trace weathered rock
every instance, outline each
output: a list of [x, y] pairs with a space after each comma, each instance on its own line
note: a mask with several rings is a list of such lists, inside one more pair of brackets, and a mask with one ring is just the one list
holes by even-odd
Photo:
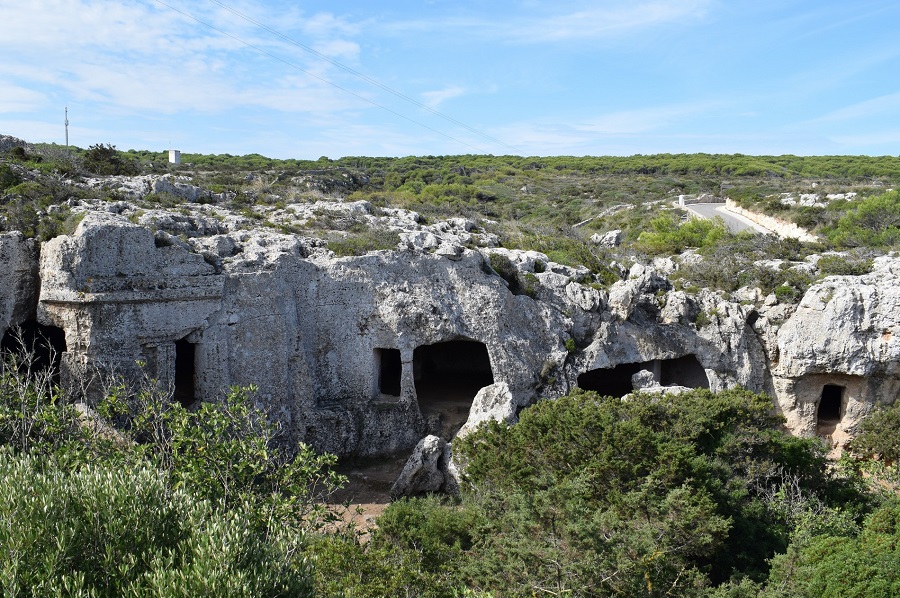
[[632, 385], [635, 390], [643, 390], [655, 386], [659, 386], [653, 373], [648, 370], [641, 370], [632, 376]]
[[496, 421], [509, 424], [515, 422], [517, 406], [508, 385], [504, 382], [500, 382], [482, 388], [477, 394], [474, 399], [466, 422], [457, 434], [456, 438], [464, 437], [473, 431], [482, 423], [486, 421]]
[[439, 492], [453, 494], [458, 493], [458, 489], [455, 472], [451, 471], [452, 467], [450, 445], [445, 441], [437, 436], [429, 435], [419, 441], [390, 491], [390, 496], [395, 500], [401, 498]]
[[[900, 260], [879, 257], [872, 273], [860, 277], [836, 276], [827, 278], [807, 291], [796, 310], [777, 331], [777, 362], [772, 369], [778, 406], [787, 418], [788, 427], [796, 433], [807, 435], [818, 434], [831, 436], [835, 445], [847, 439], [863, 416], [876, 404], [892, 404], [900, 394]], [[825, 387], [830, 388], [839, 403], [835, 421], [825, 435], [819, 411], [829, 391]]]
[[19, 231], [9, 233], [0, 233], [0, 290], [0, 339], [8, 329], [34, 317], [37, 306], [39, 286], [38, 269], [38, 245], [34, 240], [26, 239]]
[[[213, 402], [231, 385], [258, 385], [257, 400], [280, 419], [291, 441], [309, 441], [319, 450], [350, 456], [384, 455], [409, 450], [428, 432], [427, 409], [442, 409], [439, 397], [427, 405], [426, 388], [434, 371], [463, 379], [474, 371], [486, 379], [454, 404], [455, 427], [471, 401], [463, 436], [487, 418], [511, 423], [520, 409], [540, 398], [562, 396], [593, 371], [601, 393], [607, 378], [620, 378], [622, 396], [642, 384], [631, 380], [632, 373], [648, 368], [664, 393], [691, 386], [719, 390], [739, 385], [773, 394], [795, 433], [825, 433], [838, 443], [875, 402], [892, 403], [900, 390], [900, 316], [900, 258], [879, 259], [872, 274], [861, 277], [834, 277], [812, 287], [798, 306], [765, 301], [754, 288], [733, 293], [673, 291], [665, 274], [675, 263], [664, 259], [650, 267], [637, 264], [606, 293], [584, 284], [588, 270], [554, 263], [544, 253], [496, 248], [472, 250], [490, 236], [473, 222], [458, 218], [425, 226], [415, 212], [376, 209], [364, 202], [322, 202], [293, 205], [266, 213], [292, 226], [308, 217], [386, 227], [404, 239], [400, 249], [337, 259], [322, 240], [258, 229], [259, 224], [216, 206], [192, 204], [186, 213], [153, 209], [140, 214], [130, 203], [81, 200], [72, 208], [86, 214], [73, 235], [49, 240], [40, 251], [40, 279], [36, 276], [37, 245], [17, 234], [0, 236], [0, 258], [12, 267], [0, 271], [0, 325], [8, 327], [36, 315], [41, 323], [61, 327], [67, 340], [62, 365], [73, 373], [92, 366], [138, 378], [144, 373], [173, 384], [186, 367], [190, 397]], [[490, 253], [509, 259], [511, 273], [531, 286], [518, 294], [490, 266]], [[817, 410], [840, 393], [838, 422], [826, 431]], [[422, 355], [437, 345], [450, 348], [435, 365]]]
[[612, 230], [602, 234], [596, 233], [590, 237], [591, 242], [596, 244], [601, 247], [610, 248], [617, 247], [621, 244], [623, 236], [623, 231], [616, 229], [617, 230]]

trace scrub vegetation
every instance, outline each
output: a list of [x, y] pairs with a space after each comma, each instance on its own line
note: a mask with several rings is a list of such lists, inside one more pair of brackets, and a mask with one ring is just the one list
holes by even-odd
[[849, 457], [829, 465], [819, 440], [792, 437], [783, 431], [768, 397], [737, 389], [718, 393], [698, 389], [678, 396], [633, 395], [628, 401], [582, 391], [526, 408], [515, 426], [488, 423], [453, 445], [465, 472], [460, 496], [407, 498], [389, 506], [366, 541], [349, 525], [335, 525], [341, 509], [324, 505], [329, 495], [345, 481], [332, 471], [335, 458], [279, 442], [278, 425], [254, 405], [251, 388], [236, 388], [220, 400], [187, 411], [152, 379], [135, 389], [113, 384], [93, 410], [77, 409], [53, 383], [53, 371], [38, 369], [27, 350], [3, 354], [0, 396], [0, 584], [9, 596], [505, 596], [558, 595], [581, 596], [888, 596], [897, 594], [898, 528], [896, 408], [868, 420]]
[[[697, 389], [676, 397], [635, 395], [626, 401], [582, 391], [524, 409], [514, 427], [490, 423], [453, 445], [465, 473], [459, 497], [427, 496], [396, 501], [377, 519], [377, 529], [365, 535], [342, 521], [343, 509], [327, 502], [346, 481], [333, 470], [336, 458], [283, 442], [278, 421], [256, 405], [253, 388], [236, 388], [216, 401], [185, 409], [153, 379], [133, 387], [110, 379], [103, 400], [85, 409], [55, 384], [55, 371], [39, 368], [27, 346], [0, 359], [0, 586], [6, 596], [432, 596], [436, 597], [575, 596], [900, 596], [899, 407], [870, 416], [841, 462], [828, 462], [819, 439], [786, 435], [768, 397], [736, 389], [717, 394]], [[126, 151], [101, 143], [85, 150], [48, 145], [15, 147], [0, 156], [0, 232], [16, 230], [42, 241], [72, 231], [79, 221], [78, 202], [96, 199], [113, 203], [123, 198], [115, 186], [89, 186], [95, 178], [167, 173], [207, 191], [197, 203], [217, 203], [253, 225], [315, 238], [338, 256], [396, 247], [397, 233], [370, 228], [364, 220], [320, 209], [303, 226], [276, 219], [291, 204], [364, 200], [375, 210], [414, 209], [425, 223], [462, 215], [508, 248], [541, 251], [549, 260], [590, 270], [584, 282], [601, 289], [618, 281], [632, 264], [672, 259], [670, 278], [679, 290], [756, 288], [782, 302], [796, 301], [821, 276], [866, 274], [876, 256], [899, 248], [900, 228], [900, 158], [684, 155], [526, 158], [507, 156], [449, 156], [276, 160], [258, 156], [182, 154], [183, 165], [169, 165], [163, 152]], [[818, 235], [817, 243], [728, 231], [721, 222], [689, 219], [672, 205], [679, 195], [731, 196], [745, 207], [797, 223]], [[491, 254], [490, 265], [518, 294], [539, 295], [539, 278], [520, 274], [501, 254]], [[167, 191], [128, 200], [145, 210], [165, 207], [187, 218], [192, 207]], [[602, 248], [591, 235], [622, 230], [622, 245]], [[716, 316], [703, 311], [697, 325]]]

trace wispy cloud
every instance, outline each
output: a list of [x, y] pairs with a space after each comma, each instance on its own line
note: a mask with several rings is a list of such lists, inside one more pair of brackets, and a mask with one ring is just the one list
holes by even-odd
[[896, 120], [900, 114], [900, 92], [896, 92], [849, 105], [824, 115], [812, 121], [817, 123], [850, 121], [860, 119], [869, 119], [882, 115], [887, 116], [892, 120]]
[[657, 131], [673, 125], [686, 118], [705, 113], [717, 106], [714, 102], [703, 102], [692, 104], [648, 107], [641, 109], [608, 113], [580, 123], [573, 125], [574, 130], [592, 133], [614, 135], [629, 135]]
[[449, 86], [440, 90], [428, 91], [421, 94], [424, 99], [424, 104], [433, 109], [437, 109], [442, 104], [448, 100], [464, 95], [467, 92], [465, 88], [458, 86]]
[[481, 18], [477, 16], [447, 17], [436, 20], [407, 20], [381, 24], [385, 31], [401, 34], [412, 32], [441, 31], [463, 32], [467, 35], [518, 44], [531, 44], [575, 40], [594, 40], [618, 37], [646, 29], [679, 22], [695, 22], [705, 17], [717, 0], [640, 0], [636, 2], [608, 1], [601, 2], [577, 2], [578, 7], [574, 8], [553, 3], [527, 3], [522, 12], [505, 19]]
[[[98, 102], [116, 110], [152, 110], [166, 114], [182, 110], [219, 111], [240, 106], [263, 106], [285, 111], [332, 110], [358, 104], [324, 82], [304, 75], [300, 68], [327, 80], [333, 66], [223, 11], [198, 13], [198, 18], [227, 32], [227, 36], [203, 26], [179, 13], [151, 3], [132, 2], [114, 3], [91, 0], [30, 0], [27, 9], [11, 11], [4, 19], [4, 34], [0, 39], [0, 54], [17, 56], [15, 61], [0, 61], [0, 74], [17, 80], [15, 99], [5, 91], [7, 106], [42, 95], [41, 87], [58, 89], [71, 98]], [[320, 52], [345, 60], [353, 59], [360, 51], [357, 43], [336, 37], [319, 42]], [[323, 35], [336, 30], [342, 32], [353, 29], [341, 20], [317, 14], [305, 22], [309, 29]], [[280, 63], [248, 46], [254, 46], [281, 58]]]
[[0, 89], [4, 90], [0, 96], [0, 113], [26, 112], [32, 109], [37, 105], [44, 103], [45, 99], [45, 95], [31, 89], [23, 88], [11, 83], [0, 80]]
[[632, 3], [615, 3], [610, 6], [592, 6], [588, 9], [562, 14], [552, 15], [543, 19], [513, 21], [513, 26], [506, 31], [506, 37], [512, 40], [531, 43], [570, 40], [605, 38], [627, 34], [639, 30], [676, 22], [700, 19], [705, 15], [711, 4], [710, 0], [682, 0], [680, 1], [647, 1]]

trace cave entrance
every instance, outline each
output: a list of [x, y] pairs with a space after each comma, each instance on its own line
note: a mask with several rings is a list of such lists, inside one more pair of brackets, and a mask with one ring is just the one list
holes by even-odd
[[12, 356], [21, 374], [35, 376], [46, 371], [51, 373], [51, 384], [59, 384], [59, 368], [62, 356], [66, 349], [65, 332], [59, 327], [41, 325], [35, 320], [29, 320], [6, 331], [0, 343], [0, 354]]
[[656, 380], [662, 386], [678, 385], [693, 388], [709, 388], [709, 381], [705, 371], [695, 355], [689, 354], [679, 358], [632, 363], [620, 364], [612, 368], [597, 368], [580, 374], [577, 379], [577, 386], [584, 390], [595, 391], [602, 395], [620, 398], [634, 391], [632, 376], [643, 369], [653, 373]]
[[401, 383], [402, 367], [401, 354], [398, 349], [374, 348], [375, 369], [377, 377], [376, 389], [379, 394], [395, 397], [399, 397], [401, 393]]
[[175, 342], [175, 367], [173, 399], [180, 403], [185, 408], [191, 407], [196, 401], [196, 391], [195, 386], [196, 382], [196, 356], [195, 345], [186, 339], [182, 339]]
[[709, 381], [705, 370], [694, 354], [689, 354], [679, 358], [663, 360], [660, 361], [660, 384], [664, 386], [673, 385], [677, 385], [692, 388], [700, 388], [709, 389]]
[[842, 416], [843, 402], [845, 387], [832, 384], [825, 384], [823, 387], [817, 411], [817, 435], [829, 435], [833, 433]]
[[428, 432], [450, 441], [467, 419], [474, 397], [481, 388], [494, 382], [488, 351], [483, 343], [475, 341], [456, 340], [421, 346], [415, 349], [413, 357], [413, 368], [416, 393], [420, 410], [425, 419]]

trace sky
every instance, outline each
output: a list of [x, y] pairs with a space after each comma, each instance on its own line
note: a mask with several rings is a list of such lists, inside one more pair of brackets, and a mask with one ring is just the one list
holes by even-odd
[[483, 154], [550, 155], [620, 155], [703, 152], [760, 155], [899, 155], [900, 143], [900, 2], [893, 0], [383, 0], [277, 1], [237, 0], [0, 0], [0, 133], [35, 142], [65, 143], [64, 117], [68, 108], [69, 143], [80, 147], [109, 142], [120, 149], [179, 150], [188, 153], [262, 154], [274, 158]]

